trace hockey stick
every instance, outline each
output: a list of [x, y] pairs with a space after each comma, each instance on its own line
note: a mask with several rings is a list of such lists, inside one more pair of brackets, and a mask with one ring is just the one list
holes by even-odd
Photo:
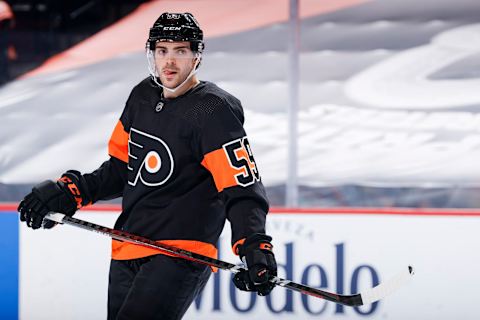
[[[244, 267], [235, 265], [224, 261], [215, 259], [192, 252], [164, 244], [139, 236], [122, 231], [109, 228], [85, 221], [70, 217], [60, 213], [52, 213], [46, 216], [46, 219], [62, 224], [65, 224], [106, 235], [114, 239], [140, 245], [149, 248], [153, 248], [165, 253], [178, 257], [215, 267], [235, 273], [245, 270]], [[355, 307], [370, 304], [382, 299], [409, 281], [414, 273], [412, 267], [409, 266], [389, 280], [372, 288], [366, 290], [358, 294], [348, 295], [341, 295], [317, 289], [277, 277], [273, 277], [269, 280], [275, 284], [298, 292], [320, 298], [340, 304]]]

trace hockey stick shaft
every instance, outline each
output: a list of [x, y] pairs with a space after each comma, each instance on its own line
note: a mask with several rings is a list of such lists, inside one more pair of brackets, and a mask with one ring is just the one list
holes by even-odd
[[[243, 267], [227, 262], [168, 245], [122, 231], [113, 229], [82, 220], [67, 216], [60, 213], [52, 213], [46, 216], [47, 219], [61, 224], [65, 224], [80, 228], [85, 230], [99, 233], [110, 237], [117, 240], [131, 243], [158, 250], [159, 251], [177, 257], [236, 273], [245, 270]], [[381, 299], [388, 294], [395, 290], [400, 286], [414, 273], [410, 266], [407, 274], [403, 272], [391, 281], [368, 290], [366, 292], [352, 295], [341, 295], [317, 289], [277, 277], [273, 277], [269, 280], [275, 284], [298, 292], [327, 300], [333, 302], [353, 307], [371, 303]]]

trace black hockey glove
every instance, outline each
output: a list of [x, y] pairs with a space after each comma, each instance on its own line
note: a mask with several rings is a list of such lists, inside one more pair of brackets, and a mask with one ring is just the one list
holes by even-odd
[[270, 278], [277, 275], [277, 264], [272, 250], [271, 237], [267, 235], [258, 233], [247, 237], [244, 243], [238, 247], [238, 252], [241, 259], [246, 265], [248, 270], [239, 272], [234, 276], [233, 281], [236, 287], [244, 291], [256, 291], [259, 296], [267, 296], [273, 289], [275, 285], [269, 281]]
[[69, 216], [73, 216], [77, 209], [86, 204], [81, 196], [80, 189], [76, 186], [80, 185], [80, 173], [75, 171], [69, 171], [63, 175], [61, 179], [56, 182], [49, 180], [43, 182], [33, 187], [31, 192], [21, 201], [17, 209], [20, 213], [20, 221], [26, 222], [27, 226], [33, 229], [37, 229], [43, 226], [45, 228], [51, 228], [57, 223], [43, 219], [49, 212], [59, 212]]

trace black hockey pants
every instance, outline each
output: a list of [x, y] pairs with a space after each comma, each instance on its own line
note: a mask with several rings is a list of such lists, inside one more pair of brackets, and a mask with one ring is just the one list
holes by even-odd
[[154, 256], [132, 260], [112, 260], [110, 267], [108, 297], [108, 320], [142, 320], [159, 319], [166, 320], [181, 319], [194, 299], [201, 291], [205, 285], [211, 273], [211, 269], [207, 266], [178, 258], [174, 258], [160, 254]]

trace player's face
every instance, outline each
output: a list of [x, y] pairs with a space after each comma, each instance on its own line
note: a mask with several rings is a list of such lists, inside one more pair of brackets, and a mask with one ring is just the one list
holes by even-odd
[[195, 54], [191, 51], [189, 42], [159, 42], [156, 44], [155, 55], [155, 64], [162, 84], [169, 88], [174, 88], [181, 84], [185, 80], [192, 70], [195, 64]]

